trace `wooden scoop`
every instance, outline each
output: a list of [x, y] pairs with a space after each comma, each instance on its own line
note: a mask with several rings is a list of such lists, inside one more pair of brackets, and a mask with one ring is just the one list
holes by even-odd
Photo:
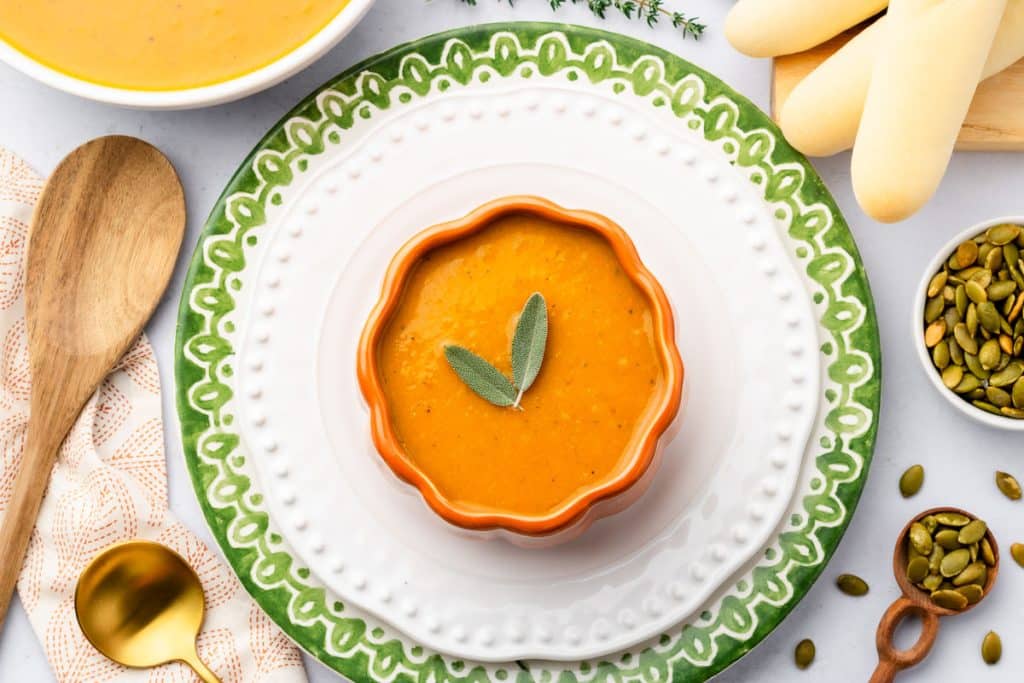
[[110, 136], [88, 142], [64, 158], [48, 180], [34, 214], [27, 256], [25, 302], [31, 374], [30, 418], [20, 470], [0, 530], [0, 628], [6, 614], [58, 450], [84, 406], [111, 369], [139, 335], [168, 284], [184, 233], [185, 209], [182, 187], [170, 162], [153, 146], [132, 137]]
[[[893, 563], [894, 575], [903, 595], [888, 608], [880, 621], [876, 635], [876, 646], [879, 657], [879, 663], [869, 683], [890, 683], [898, 672], [918, 664], [928, 655], [935, 641], [939, 626], [939, 617], [954, 616], [967, 612], [981, 601], [958, 611], [944, 608], [933, 603], [928, 592], [911, 583], [907, 576], [907, 537], [911, 525], [927, 516], [942, 512], [953, 512], [976, 518], [970, 513], [955, 507], [938, 507], [927, 510], [908, 522], [900, 533], [894, 550]], [[922, 621], [922, 630], [917, 642], [907, 650], [897, 650], [893, 644], [893, 636], [899, 623], [909, 615], [918, 615]], [[995, 557], [995, 564], [988, 570], [982, 600], [988, 596], [997, 578], [999, 567], [999, 550], [994, 536], [989, 529], [986, 536]]]

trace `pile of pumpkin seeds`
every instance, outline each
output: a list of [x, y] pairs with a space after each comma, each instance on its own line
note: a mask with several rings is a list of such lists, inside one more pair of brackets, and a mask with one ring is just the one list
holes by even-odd
[[979, 601], [983, 596], [989, 568], [996, 564], [993, 550], [986, 537], [987, 529], [985, 522], [956, 512], [937, 512], [911, 524], [907, 540], [907, 577], [913, 584], [928, 592], [936, 605], [950, 610], [960, 610]]
[[1024, 419], [1024, 271], [1024, 226], [1000, 224], [960, 244], [929, 284], [924, 309], [924, 340], [944, 385], [981, 410], [1015, 419]]

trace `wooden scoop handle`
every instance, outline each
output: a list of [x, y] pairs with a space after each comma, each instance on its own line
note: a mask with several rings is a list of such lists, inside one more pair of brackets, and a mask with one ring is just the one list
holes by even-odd
[[[939, 616], [906, 597], [900, 597], [888, 608], [880, 621], [876, 635], [876, 646], [879, 657], [879, 663], [869, 683], [891, 683], [899, 671], [916, 665], [927, 656], [935, 641], [939, 626]], [[922, 620], [922, 630], [917, 642], [907, 650], [897, 650], [893, 644], [893, 638], [896, 628], [903, 619], [916, 613]]]

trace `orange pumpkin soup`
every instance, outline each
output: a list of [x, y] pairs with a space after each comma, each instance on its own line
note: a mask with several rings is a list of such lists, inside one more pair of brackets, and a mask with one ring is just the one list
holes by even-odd
[[105, 85], [136, 90], [178, 90], [222, 82], [259, 69], [298, 47], [321, 29], [347, 4], [348, 0], [91, 0], [0, 0], [0, 38], [36, 60], [68, 75]]
[[[627, 274], [608, 240], [591, 230], [522, 211], [497, 217], [480, 230], [428, 250], [408, 272], [400, 298], [377, 344], [377, 370], [393, 433], [406, 457], [433, 485], [448, 504], [471, 513], [510, 515], [519, 518], [543, 518], [565, 507], [587, 491], [611, 481], [628, 469], [665, 408], [668, 383], [664, 356], [658, 349], [652, 300]], [[536, 381], [522, 397], [521, 409], [496, 407], [475, 394], [446, 363], [445, 346], [454, 343], [473, 351], [511, 378], [510, 348], [520, 311], [531, 293], [540, 292], [548, 304], [549, 330], [544, 360]]]

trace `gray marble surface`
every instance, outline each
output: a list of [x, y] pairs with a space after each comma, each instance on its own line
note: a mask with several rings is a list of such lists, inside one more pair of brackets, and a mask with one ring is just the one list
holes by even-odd
[[[956, 504], [988, 519], [1004, 546], [1024, 537], [1024, 502], [1010, 503], [995, 491], [992, 472], [1003, 468], [1024, 477], [1024, 437], [979, 426], [953, 410], [929, 385], [914, 354], [910, 334], [911, 301], [921, 272], [936, 250], [954, 233], [986, 217], [1024, 212], [1024, 154], [958, 154], [936, 200], [914, 218], [898, 226], [878, 226], [859, 210], [849, 188], [848, 154], [815, 163], [845, 213], [860, 245], [877, 302], [885, 365], [881, 427], [870, 479], [850, 529], [822, 579], [779, 628], [751, 653], [717, 679], [725, 683], [744, 681], [865, 681], [875, 663], [874, 632], [878, 618], [897, 593], [890, 571], [890, 554], [895, 535], [908, 517], [931, 505]], [[741, 57], [719, 34], [729, 3], [724, 0], [666, 0], [666, 6], [697, 12], [711, 27], [701, 42], [683, 41], [666, 25], [653, 30], [615, 17], [601, 23], [580, 7], [567, 7], [553, 15], [544, 0], [519, 0], [514, 8], [489, 0], [472, 9], [455, 0], [381, 0], [344, 42], [306, 71], [268, 91], [232, 104], [197, 111], [152, 113], [124, 110], [80, 100], [42, 86], [0, 64], [0, 141], [45, 174], [70, 149], [91, 137], [118, 132], [140, 136], [163, 148], [178, 168], [185, 186], [190, 215], [186, 245], [193, 245], [204, 218], [235, 167], [271, 124], [317, 85], [359, 60], [404, 41], [449, 28], [488, 21], [553, 20], [600, 26], [654, 42], [704, 67], [767, 108], [769, 63]], [[963, 617], [944, 620], [936, 647], [926, 663], [900, 678], [906, 681], [1018, 681], [1024, 664], [1024, 622], [1020, 617], [1024, 596], [1024, 572], [1007, 559], [998, 586], [986, 603]], [[157, 351], [163, 382], [171, 505], [177, 515], [204, 538], [209, 538], [184, 469], [173, 409], [172, 357], [175, 314], [191, 246], [182, 252], [172, 285], [147, 331]], [[14, 606], [0, 640], [0, 682], [43, 682], [53, 679], [42, 650], [18, 604]], [[914, 462], [922, 462], [929, 472], [924, 490], [913, 500], [902, 500], [895, 487], [900, 471]], [[831, 581], [844, 570], [864, 576], [873, 588], [866, 598], [854, 599], [838, 594]], [[1004, 658], [998, 667], [985, 667], [979, 656], [980, 639], [991, 628], [1003, 634]], [[815, 639], [819, 657], [810, 671], [798, 672], [792, 665], [792, 647], [805, 636]], [[310, 679], [318, 683], [338, 680], [334, 674], [307, 657]], [[915, 636], [911, 627], [900, 636], [908, 643]]]

